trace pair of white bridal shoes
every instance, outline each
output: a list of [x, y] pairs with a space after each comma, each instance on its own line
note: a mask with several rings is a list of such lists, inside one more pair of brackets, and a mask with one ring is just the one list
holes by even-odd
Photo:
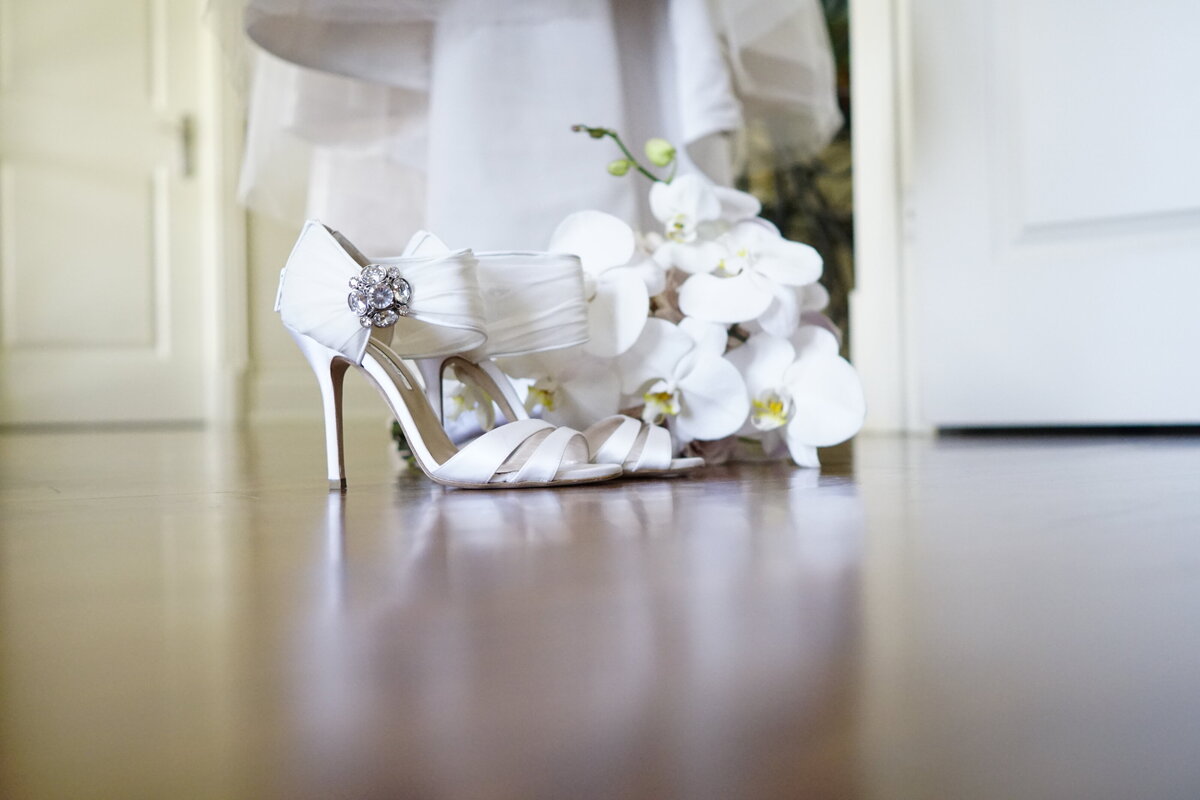
[[[699, 459], [674, 459], [667, 431], [620, 415], [602, 420], [583, 433], [528, 417], [512, 385], [489, 356], [533, 352], [581, 343], [586, 337], [586, 313], [580, 265], [575, 257], [538, 253], [494, 253], [478, 257], [469, 250], [451, 251], [429, 234], [417, 234], [403, 256], [369, 260], [344, 237], [319, 222], [307, 221], [281, 274], [276, 310], [315, 372], [324, 406], [328, 476], [333, 487], [345, 487], [341, 400], [344, 375], [353, 366], [378, 390], [402, 429], [417, 464], [433, 481], [462, 488], [508, 488], [571, 485], [605, 481], [627, 474], [660, 475], [692, 469], [704, 463]], [[494, 398], [508, 421], [461, 447], [452, 442], [442, 424], [441, 375], [451, 365], [459, 379], [472, 381]]]

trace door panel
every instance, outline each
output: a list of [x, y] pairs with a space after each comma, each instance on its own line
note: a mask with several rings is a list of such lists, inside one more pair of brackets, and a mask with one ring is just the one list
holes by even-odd
[[1086, 6], [1062, 2], [1030, 4], [1016, 3], [998, 30], [1008, 29], [996, 43], [999, 80], [1011, 71], [1014, 86], [1000, 99], [1009, 113], [1001, 115], [1002, 132], [1018, 144], [1017, 160], [1025, 225], [1040, 225], [1156, 215], [1184, 210], [1200, 211], [1200, 187], [1191, 153], [1200, 139], [1200, 122], [1194, 84], [1200, 73], [1200, 55], [1195, 46], [1200, 27], [1195, 3], [1160, 2], [1139, 10], [1127, 4], [1101, 3]]
[[111, 422], [198, 420], [204, 415], [198, 236], [198, 188], [186, 170], [184, 122], [192, 118], [198, 97], [197, 74], [199, 3], [158, 0], [74, 0], [69, 9], [39, 0], [0, 0], [0, 269], [0, 421], [7, 423]]
[[[20, 350], [51, 346], [95, 348], [118, 347], [152, 348], [156, 340], [154, 300], [155, 273], [151, 229], [155, 206], [155, 187], [135, 175], [97, 177], [77, 169], [57, 164], [11, 164], [5, 174], [6, 216], [11, 217], [12, 245], [8, 253], [15, 268], [11, 277], [12, 298], [20, 300], [12, 305], [5, 316], [8, 347]], [[105, 255], [119, 256], [120, 291], [109, 291], [113, 271], [99, 268]], [[66, 280], [50, 277], [66, 271]], [[104, 298], [104, 303], [91, 302], [92, 298]], [[67, 312], [72, 324], [63, 325]]]
[[1104, 0], [1083, 5], [1065, 0], [1018, 0], [955, 4], [917, 0], [913, 18], [914, 99], [911, 217], [922, 412], [927, 421], [939, 426], [1200, 423], [1200, 315], [1194, 310], [1200, 290], [1200, 107], [1194, 84], [1200, 68], [1200, 5], [1184, 0], [1166, 0], [1145, 8]]

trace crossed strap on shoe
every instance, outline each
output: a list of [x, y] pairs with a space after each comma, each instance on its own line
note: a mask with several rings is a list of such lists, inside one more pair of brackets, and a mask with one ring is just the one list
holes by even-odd
[[471, 442], [431, 473], [434, 478], [450, 483], [502, 483], [512, 485], [540, 484], [552, 481], [563, 474], [563, 468], [587, 465], [589, 454], [587, 442], [582, 434], [569, 428], [557, 427], [540, 420], [519, 420], [491, 430]]
[[590, 426], [583, 433], [592, 454], [593, 463], [620, 464], [626, 472], [660, 472], [678, 468], [673, 457], [673, 447], [670, 435], [666, 429], [623, 415], [612, 415]]

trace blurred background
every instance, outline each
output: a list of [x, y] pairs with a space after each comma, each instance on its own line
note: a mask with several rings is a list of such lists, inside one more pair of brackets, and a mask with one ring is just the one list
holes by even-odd
[[[836, 95], [845, 123], [827, 149], [804, 159], [771, 157], [770, 141], [740, 167], [736, 182], [764, 200], [764, 215], [824, 253], [831, 314], [846, 332], [846, 348], [864, 376], [873, 429], [1200, 424], [1200, 318], [1193, 309], [1200, 285], [1200, 108], [1194, 86], [1200, 71], [1200, 6], [1186, 0], [1158, 0], [1143, 8], [1096, 0], [1084, 12], [1065, 0], [942, 4], [927, 0], [823, 0], [822, 9], [836, 63]], [[197, 0], [73, 0], [68, 4], [3, 0], [0, 11], [0, 425], [257, 422], [314, 416], [311, 377], [271, 311], [278, 273], [300, 221], [248, 211], [236, 201], [248, 89], [231, 54], [229, 22]], [[376, 414], [374, 399], [355, 386], [349, 413]]]

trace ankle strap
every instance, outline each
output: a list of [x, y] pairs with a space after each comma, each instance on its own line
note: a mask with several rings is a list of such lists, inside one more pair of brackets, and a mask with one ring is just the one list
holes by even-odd
[[584, 343], [589, 339], [587, 309], [581, 264], [577, 256], [537, 252], [493, 252], [478, 255], [478, 277], [484, 300], [488, 334], [487, 355], [497, 357], [516, 356], [563, 348]]
[[371, 263], [343, 237], [316, 220], [307, 221], [281, 274], [276, 306], [285, 325], [356, 362], [361, 363], [369, 340], [391, 346], [401, 357], [414, 358], [451, 355], [481, 347], [487, 338], [483, 301], [477, 284], [475, 256], [467, 250], [418, 257], [390, 259], [385, 266]]
[[[588, 311], [580, 259], [573, 255], [526, 251], [475, 253], [478, 263], [477, 276], [484, 303], [488, 340], [480, 355], [499, 357], [515, 356], [569, 347], [588, 341]], [[429, 256], [450, 251], [432, 232], [420, 231], [412, 237], [404, 252], [406, 257], [416, 254]], [[396, 263], [401, 259], [380, 259], [379, 263]]]

